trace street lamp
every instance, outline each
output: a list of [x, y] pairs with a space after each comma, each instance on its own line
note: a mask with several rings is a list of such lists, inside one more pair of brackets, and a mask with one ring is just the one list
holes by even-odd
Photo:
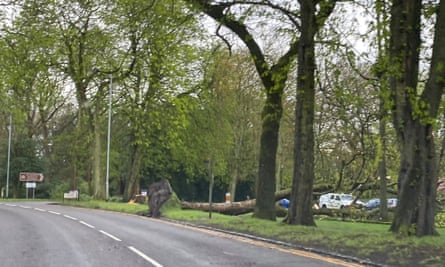
[[110, 147], [111, 127], [111, 119], [112, 99], [112, 74], [110, 74], [110, 79], [109, 94], [109, 98], [108, 117], [108, 126], [107, 141], [107, 145], [106, 174], [106, 200], [110, 199], [109, 198], [109, 181], [110, 155]]
[[205, 162], [208, 163], [209, 185], [209, 219], [213, 218], [212, 217], [212, 203], [213, 195], [214, 177], [213, 171], [214, 163], [214, 159], [213, 154], [208, 161], [207, 159]]
[[6, 198], [10, 197], [9, 196], [9, 185], [10, 167], [10, 156], [11, 146], [12, 128], [12, 116], [10, 113], [9, 117], [9, 121], [8, 134], [9, 134], [8, 141], [8, 153], [7, 166], [6, 185]]

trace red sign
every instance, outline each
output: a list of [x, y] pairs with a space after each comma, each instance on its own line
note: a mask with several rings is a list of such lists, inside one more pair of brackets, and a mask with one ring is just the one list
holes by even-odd
[[20, 172], [19, 176], [19, 180], [23, 182], [42, 182], [44, 177], [42, 173], [34, 173], [24, 172]]

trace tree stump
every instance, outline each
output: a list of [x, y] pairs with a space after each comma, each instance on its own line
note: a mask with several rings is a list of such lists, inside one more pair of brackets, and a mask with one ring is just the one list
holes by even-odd
[[148, 202], [149, 210], [147, 216], [155, 218], [160, 218], [161, 214], [160, 210], [162, 206], [171, 196], [173, 192], [171, 187], [170, 184], [167, 179], [163, 179], [158, 182], [156, 182], [149, 186], [148, 193]]

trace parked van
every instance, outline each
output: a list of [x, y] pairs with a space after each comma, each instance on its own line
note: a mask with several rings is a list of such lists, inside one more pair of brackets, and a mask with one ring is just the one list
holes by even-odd
[[[351, 205], [354, 199], [354, 197], [350, 194], [329, 193], [327, 194], [321, 195], [319, 201], [319, 206], [322, 208], [336, 209], [340, 209]], [[361, 204], [361, 201], [357, 201], [357, 204]]]

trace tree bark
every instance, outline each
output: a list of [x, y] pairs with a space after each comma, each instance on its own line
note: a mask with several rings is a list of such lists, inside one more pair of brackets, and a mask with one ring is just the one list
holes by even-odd
[[[256, 200], [252, 199], [253, 200], [248, 200], [239, 202], [225, 203], [212, 203], [211, 210], [212, 211], [227, 215], [239, 215], [248, 213], [253, 211], [255, 206]], [[205, 211], [210, 211], [210, 207], [209, 203], [203, 202], [191, 202], [181, 201], [181, 209], [189, 209]]]
[[[387, 177], [386, 166], [386, 114], [384, 106], [384, 101], [385, 100], [381, 99], [379, 104], [379, 108], [381, 115], [379, 126], [379, 136], [381, 143], [381, 153], [379, 162], [378, 167], [378, 171], [380, 179], [380, 203], [387, 203], [387, 182], [386, 175]], [[380, 205], [380, 215], [382, 220], [386, 221], [388, 217], [388, 212], [387, 205]]]
[[138, 194], [139, 189], [140, 171], [142, 160], [143, 155], [140, 151], [140, 149], [139, 145], [135, 144], [136, 145], [132, 145], [132, 155], [131, 157], [129, 167], [130, 165], [130, 171], [129, 171], [125, 180], [124, 196], [123, 197], [124, 201], [127, 201], [131, 199], [137, 194]]
[[93, 170], [92, 170], [94, 190], [94, 198], [102, 200], [105, 199], [105, 184], [104, 177], [101, 173], [101, 161], [100, 163], [101, 155], [101, 134], [100, 130], [101, 130], [98, 112], [96, 112], [93, 116], [94, 123], [92, 131], [93, 131], [94, 137], [92, 156], [92, 164]]
[[276, 190], [275, 176], [276, 162], [276, 155], [278, 143], [278, 136], [280, 121], [282, 114], [282, 106], [281, 101], [282, 91], [278, 93], [271, 93], [267, 94], [266, 102], [262, 114], [262, 131], [260, 140], [259, 171], [256, 186], [256, 198], [258, 198], [255, 209], [255, 217], [264, 219], [275, 220], [276, 216], [275, 211], [275, 206], [273, 200], [273, 195]]
[[394, 123], [401, 148], [401, 160], [399, 174], [399, 201], [390, 230], [403, 235], [413, 234], [420, 236], [437, 234], [434, 223], [435, 212], [434, 214], [437, 180], [437, 157], [434, 144], [433, 127], [440, 103], [445, 82], [443, 78], [445, 74], [445, 52], [442, 48], [445, 44], [445, 6], [442, 0], [439, 5], [433, 47], [433, 53], [430, 68], [430, 76], [424, 89], [420, 96], [416, 93], [417, 83], [420, 43], [420, 21], [422, 1], [418, 0], [395, 0], [392, 7], [390, 54], [390, 65], [396, 71], [390, 72], [391, 78], [390, 83], [394, 105], [393, 115]]
[[336, 1], [320, 1], [318, 6], [319, 10], [317, 15], [317, 1], [307, 0], [300, 0], [301, 31], [298, 56], [298, 74], [297, 81], [295, 129], [294, 168], [291, 200], [291, 204], [288, 211], [287, 223], [304, 225], [315, 226], [312, 209], [313, 199], [314, 167], [314, 133], [313, 129], [315, 110], [315, 82], [314, 78], [315, 72], [315, 35], [332, 12], [335, 6]]
[[[211, 210], [222, 214], [231, 215], [236, 215], [245, 214], [251, 212], [253, 212], [256, 205], [257, 199], [251, 199], [249, 200], [241, 201], [237, 202], [225, 203], [212, 203]], [[203, 202], [193, 202], [181, 201], [181, 209], [189, 209], [206, 211], [210, 211], [210, 207], [209, 203]], [[289, 198], [291, 193], [291, 189], [286, 189], [275, 192], [274, 197], [274, 208], [276, 213], [277, 210], [281, 211], [282, 209], [277, 209], [275, 202], [281, 199], [285, 198]]]

